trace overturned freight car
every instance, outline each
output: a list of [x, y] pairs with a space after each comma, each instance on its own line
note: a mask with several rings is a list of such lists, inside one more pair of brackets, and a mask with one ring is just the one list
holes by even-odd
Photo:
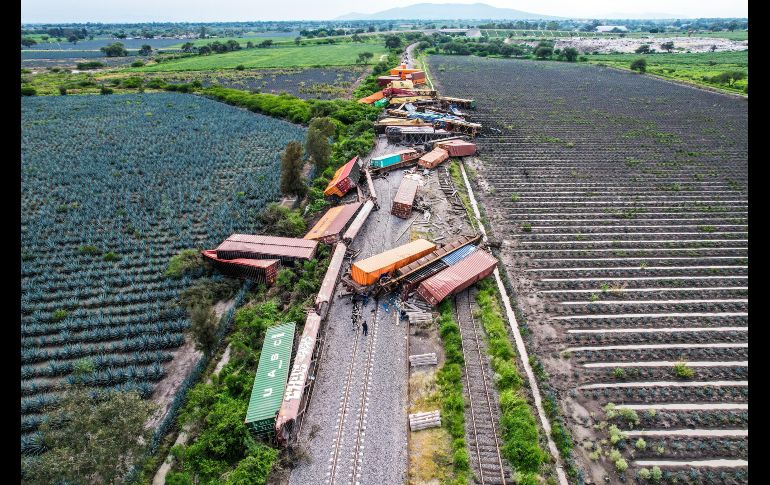
[[342, 197], [352, 188], [356, 186], [360, 178], [360, 172], [359, 157], [355, 156], [348, 162], [337, 170], [324, 191], [324, 195], [328, 197], [331, 196]]
[[228, 260], [218, 258], [215, 250], [205, 250], [201, 252], [204, 257], [212, 261], [217, 269], [224, 274], [233, 277], [247, 279], [270, 286], [274, 284], [279, 270], [281, 269], [281, 263], [279, 259], [252, 259], [240, 258]]
[[330, 208], [304, 237], [304, 239], [315, 240], [330, 245], [339, 241], [343, 232], [348, 226], [362, 205], [359, 201], [354, 203], [342, 205]]
[[401, 182], [398, 190], [393, 199], [391, 213], [396, 216], [403, 219], [408, 219], [411, 215], [418, 188], [418, 181], [408, 176], [404, 176]]
[[418, 164], [421, 167], [427, 169], [431, 169], [436, 167], [448, 159], [449, 155], [448, 151], [442, 148], [438, 147], [425, 154], [419, 159]]
[[390, 274], [399, 268], [408, 264], [433, 251], [436, 247], [436, 245], [424, 239], [418, 239], [411, 242], [359, 261], [353, 264], [351, 270], [351, 276], [353, 281], [358, 285], [367, 286], [377, 282], [381, 276]]
[[223, 260], [249, 259], [253, 260], [266, 259], [280, 259], [282, 263], [292, 264], [298, 260], [309, 260], [314, 258], [317, 250], [318, 241], [296, 238], [258, 235], [234, 234], [229, 237], [215, 249], [216, 257]]
[[448, 296], [458, 293], [469, 287], [478, 281], [492, 274], [497, 264], [497, 259], [485, 251], [481, 250], [475, 250], [458, 262], [441, 271], [420, 283], [417, 289], [417, 294], [432, 306], [436, 305]]

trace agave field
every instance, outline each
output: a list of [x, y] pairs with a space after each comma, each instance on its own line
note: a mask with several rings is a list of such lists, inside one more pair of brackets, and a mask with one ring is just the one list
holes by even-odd
[[501, 252], [530, 340], [548, 375], [576, 444], [572, 455], [593, 481], [658, 479], [670, 483], [748, 483], [748, 348], [747, 101], [626, 72], [578, 64], [462, 57], [432, 56], [429, 65], [438, 89], [447, 95], [476, 98], [476, 120], [489, 129], [479, 140], [478, 187], [492, 229], [503, 242]]
[[184, 312], [174, 304], [179, 292], [190, 284], [187, 279], [172, 280], [163, 275], [170, 257], [183, 249], [213, 247], [230, 233], [253, 231], [257, 211], [278, 196], [279, 153], [289, 141], [304, 139], [304, 128], [196, 96], [174, 93], [26, 98], [22, 100], [21, 295], [21, 396], [23, 445], [42, 420], [46, 406], [55, 404], [64, 385], [77, 379], [75, 372], [81, 365], [94, 365], [85, 383], [100, 388], [135, 389], [149, 398], [156, 384], [165, 374], [164, 365], [171, 360], [170, 352], [181, 345], [189, 323]]

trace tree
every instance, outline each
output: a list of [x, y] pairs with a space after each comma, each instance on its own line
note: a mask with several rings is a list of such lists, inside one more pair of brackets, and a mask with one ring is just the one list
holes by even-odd
[[205, 26], [201, 26], [199, 32], [199, 38], [204, 39], [202, 38], [206, 38], [206, 30]]
[[665, 50], [670, 53], [670, 52], [674, 50], [674, 42], [672, 41], [667, 41], [667, 42], [660, 44], [661, 49]]
[[217, 343], [218, 320], [210, 301], [206, 300], [200, 300], [191, 303], [188, 310], [191, 323], [190, 332], [193, 338], [196, 349], [204, 353], [207, 357], [211, 355]]
[[305, 195], [307, 189], [302, 174], [303, 162], [302, 158], [303, 152], [302, 146], [299, 142], [293, 141], [288, 143], [285, 150], [281, 155], [281, 175], [280, 184], [281, 192], [285, 195], [294, 195], [301, 197]]
[[363, 52], [358, 54], [358, 57], [356, 61], [356, 64], [366, 64], [373, 58], [374, 54], [370, 52]]
[[269, 39], [267, 39], [263, 41], [258, 45], [261, 48], [267, 48], [273, 45], [273, 40]]
[[712, 45], [710, 48], [710, 52], [715, 52], [717, 48], [717, 46], [716, 45]]
[[640, 54], [649, 54], [650, 52], [650, 45], [648, 44], [641, 44], [636, 50], [635, 48], [635, 53]]
[[105, 53], [107, 57], [124, 57], [128, 55], [128, 53], [123, 44], [118, 42], [106, 46], [102, 46], [100, 50]]
[[568, 62], [575, 62], [577, 59], [579, 53], [577, 49], [572, 47], [568, 47], [563, 50], [563, 53], [565, 57]]
[[357, 33], [351, 36], [351, 41], [354, 42], [363, 42], [363, 40]]
[[157, 405], [143, 399], [137, 392], [103, 392], [92, 398], [92, 392], [79, 386], [66, 389], [58, 408], [49, 413], [49, 419], [40, 424], [40, 431], [49, 450], [41, 455], [37, 460], [28, 463], [25, 472], [28, 483], [59, 483], [63, 481], [71, 483], [119, 483], [141, 456], [153, 431], [144, 426]]
[[195, 48], [194, 44], [191, 42], [187, 42], [183, 44], [181, 48], [183, 52], [188, 53], [193, 52]]
[[541, 45], [535, 49], [534, 53], [536, 57], [542, 59], [549, 58], [552, 56], [553, 52], [553, 48], [549, 46]]
[[296, 46], [300, 45], [301, 39], [301, 37], [297, 36], [299, 37], [295, 37], [294, 42]]
[[139, 55], [144, 56], [149, 56], [152, 52], [152, 48], [149, 44], [145, 44], [143, 45], [142, 45], [139, 51]]
[[204, 45], [198, 48], [199, 55], [206, 55], [210, 54], [212, 50], [211, 49], [209, 46], [205, 45]]
[[388, 48], [396, 49], [402, 47], [402, 43], [401, 38], [395, 35], [388, 35], [385, 39], [385, 46]]
[[247, 41], [246, 46], [247, 50], [248, 49], [254, 48], [254, 43], [251, 41]]
[[29, 47], [33, 45], [36, 45], [37, 43], [33, 38], [27, 37], [22, 37], [21, 42], [22, 46]]
[[636, 70], [642, 73], [646, 72], [647, 63], [645, 58], [639, 58], [632, 62], [630, 66], [631, 70]]
[[331, 146], [328, 139], [335, 134], [336, 128], [331, 118], [325, 117], [316, 117], [311, 120], [306, 137], [305, 149], [307, 154], [316, 166], [316, 173], [322, 173], [326, 167], [331, 151]]
[[68, 42], [72, 43], [73, 44], [77, 44], [78, 40], [79, 40], [77, 36], [75, 35], [72, 35], [68, 36]]

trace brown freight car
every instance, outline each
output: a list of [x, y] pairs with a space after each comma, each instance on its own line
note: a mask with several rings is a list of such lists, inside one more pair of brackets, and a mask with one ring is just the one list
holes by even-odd
[[399, 218], [406, 219], [410, 217], [412, 212], [415, 197], [416, 197], [418, 187], [418, 183], [415, 179], [405, 176], [403, 179], [395, 196], [394, 196], [391, 213]]

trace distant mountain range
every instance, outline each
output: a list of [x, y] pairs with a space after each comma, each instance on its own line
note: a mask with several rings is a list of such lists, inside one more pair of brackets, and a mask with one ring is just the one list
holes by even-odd
[[563, 19], [566, 17], [560, 17], [544, 15], [505, 8], [500, 8], [481, 3], [469, 4], [447, 4], [421, 3], [409, 6], [394, 8], [371, 14], [351, 13], [338, 17], [334, 20], [395, 20], [402, 19], [425, 20], [530, 20], [536, 19], [555, 20]]

